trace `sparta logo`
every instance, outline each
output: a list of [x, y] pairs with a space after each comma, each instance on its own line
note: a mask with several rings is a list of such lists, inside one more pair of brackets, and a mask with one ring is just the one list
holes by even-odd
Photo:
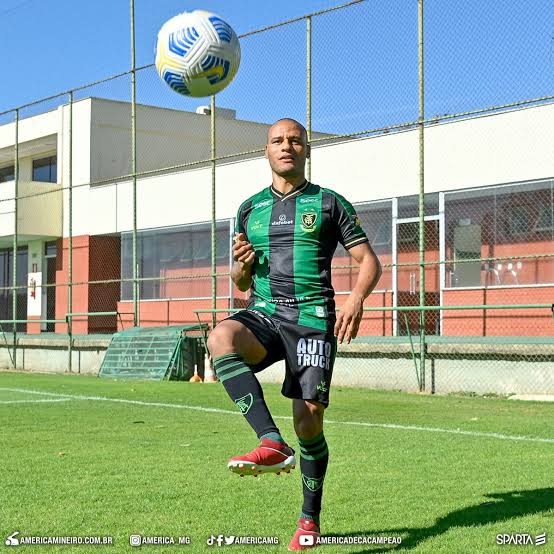
[[315, 225], [317, 218], [317, 213], [313, 211], [309, 211], [301, 214], [301, 228], [306, 232], [313, 232], [315, 229]]

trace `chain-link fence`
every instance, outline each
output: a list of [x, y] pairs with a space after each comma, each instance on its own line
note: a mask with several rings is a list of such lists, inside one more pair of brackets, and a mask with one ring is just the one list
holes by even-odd
[[[269, 126], [284, 115], [305, 122], [313, 146], [307, 174], [313, 182], [336, 190], [353, 202], [362, 225], [384, 268], [380, 281], [368, 299], [356, 342], [338, 348], [336, 383], [439, 392], [554, 392], [554, 174], [551, 150], [554, 116], [550, 22], [554, 11], [550, 3], [539, 1], [531, 11], [520, 5], [469, 3], [447, 6], [434, 0], [374, 4], [359, 0], [242, 35], [242, 65], [232, 85], [212, 99], [200, 100], [178, 96], [162, 82], [151, 64], [0, 114], [0, 319], [6, 366], [31, 368], [26, 351], [37, 337], [67, 346], [67, 358], [56, 362], [58, 370], [88, 370], [75, 341], [98, 340], [131, 326], [163, 326], [204, 322], [210, 326], [246, 304], [247, 294], [238, 291], [230, 277], [234, 216], [241, 201], [269, 184], [270, 174], [263, 153]], [[339, 309], [356, 283], [358, 268], [340, 244], [333, 260], [333, 280]]]

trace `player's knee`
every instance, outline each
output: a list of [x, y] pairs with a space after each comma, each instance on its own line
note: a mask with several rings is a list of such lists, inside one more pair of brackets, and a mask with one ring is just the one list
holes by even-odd
[[318, 402], [303, 401], [304, 405], [301, 410], [296, 410], [293, 417], [295, 431], [297, 436], [304, 439], [310, 439], [320, 434], [323, 430], [323, 420], [324, 406]]
[[212, 358], [217, 357], [234, 352], [234, 336], [230, 329], [227, 329], [224, 324], [220, 324], [212, 331], [208, 337], [207, 344], [208, 349]]

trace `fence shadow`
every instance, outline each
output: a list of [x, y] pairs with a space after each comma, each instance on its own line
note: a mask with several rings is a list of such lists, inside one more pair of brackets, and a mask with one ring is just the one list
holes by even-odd
[[[357, 536], [361, 535], [382, 536], [402, 536], [402, 543], [398, 545], [382, 546], [356, 551], [356, 554], [370, 554], [410, 550], [414, 549], [426, 541], [443, 534], [455, 527], [476, 527], [509, 520], [515, 518], [539, 513], [554, 509], [554, 488], [542, 488], [530, 490], [517, 490], [501, 493], [493, 493], [485, 495], [489, 500], [476, 505], [466, 507], [451, 512], [437, 519], [433, 525], [428, 527], [406, 527], [383, 529], [368, 529], [344, 534], [340, 536]], [[491, 536], [491, 549], [495, 542], [495, 536]], [[506, 532], [514, 531], [512, 525]]]

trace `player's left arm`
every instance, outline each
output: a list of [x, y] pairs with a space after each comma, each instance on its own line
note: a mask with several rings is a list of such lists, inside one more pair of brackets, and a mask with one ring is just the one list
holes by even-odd
[[352, 338], [356, 338], [358, 330], [363, 314], [363, 303], [366, 297], [370, 294], [377, 284], [381, 275], [382, 271], [380, 262], [368, 242], [364, 242], [350, 248], [349, 253], [356, 261], [360, 265], [357, 281], [348, 298], [338, 314], [335, 326], [334, 333], [340, 344], [345, 340], [348, 344]]

